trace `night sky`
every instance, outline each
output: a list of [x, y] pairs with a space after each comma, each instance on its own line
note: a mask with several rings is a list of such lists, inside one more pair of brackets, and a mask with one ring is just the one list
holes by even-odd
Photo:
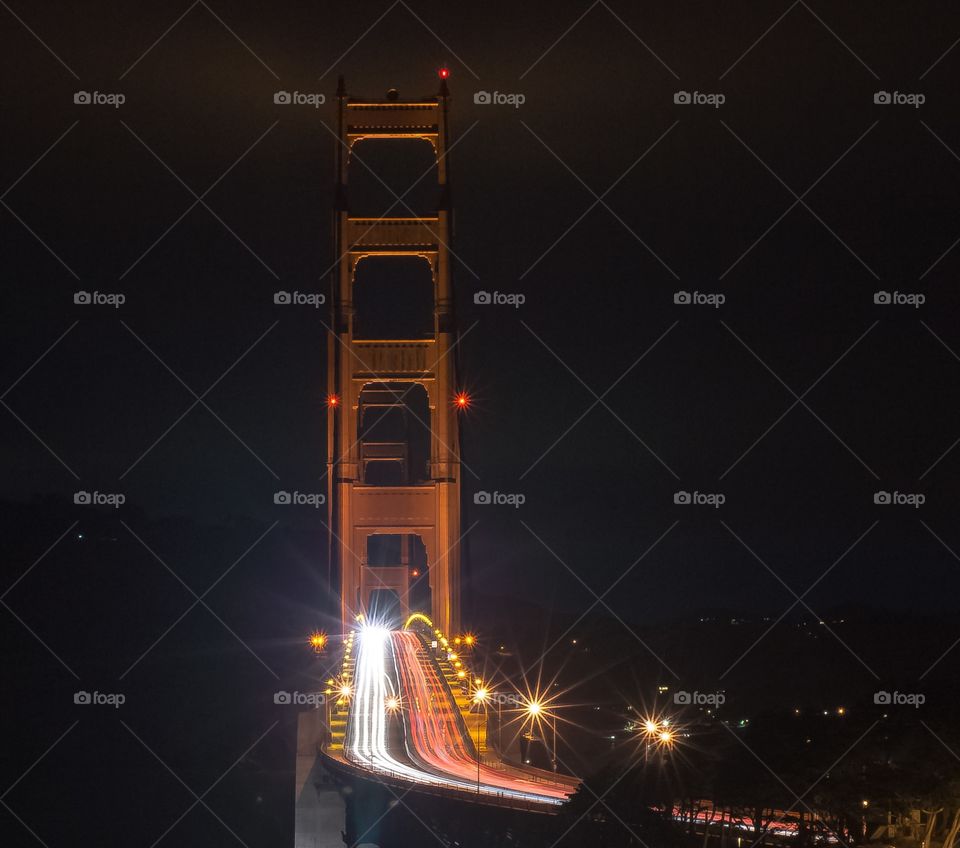
[[[461, 383], [473, 401], [463, 417], [463, 527], [469, 529], [465, 604], [477, 629], [504, 598], [577, 616], [655, 544], [604, 601], [612, 615], [647, 625], [695, 618], [706, 609], [778, 616], [816, 582], [793, 613], [813, 619], [840, 608], [944, 613], [956, 610], [960, 576], [956, 504], [960, 495], [960, 245], [959, 17], [952, 4], [850, 3], [495, 3], [207, 4], [13, 4], [0, 11], [6, 152], [2, 160], [2, 444], [5, 553], [4, 647], [28, 694], [46, 686], [69, 692], [77, 677], [105, 689], [191, 604], [212, 583], [268, 529], [265, 539], [206, 599], [239, 638], [226, 643], [261, 672], [238, 639], [279, 665], [327, 608], [325, 510], [274, 506], [276, 490], [325, 491], [327, 308], [274, 305], [275, 291], [329, 293], [337, 75], [354, 95], [433, 95], [440, 67], [451, 69], [452, 172]], [[159, 651], [149, 678], [232, 686], [204, 639], [226, 632], [199, 606]], [[66, 701], [37, 708], [34, 739], [10, 769], [10, 782], [65, 728]], [[77, 548], [75, 536], [95, 513], [99, 538], [116, 538], [132, 568], [120, 576]], [[358, 153], [400, 195], [431, 162], [425, 144], [401, 169], [380, 152]], [[72, 505], [76, 490], [125, 494], [118, 510]], [[480, 490], [524, 494], [522, 507], [473, 505]], [[324, 94], [324, 106], [274, 104], [280, 90]], [[675, 504], [680, 491], [723, 494], [721, 507]], [[123, 306], [74, 304], [78, 291], [125, 295]], [[122, 106], [74, 103], [77, 91], [124, 94]], [[258, 736], [253, 723], [224, 744], [227, 763]], [[475, 304], [479, 291], [525, 295], [521, 306]], [[357, 198], [385, 196], [376, 179], [356, 167]], [[925, 495], [922, 506], [874, 503], [876, 492]], [[676, 92], [723, 94], [723, 105], [675, 103]], [[523, 105], [474, 103], [478, 91], [523, 95]], [[677, 291], [724, 296], [723, 305], [675, 303]], [[924, 296], [922, 305], [875, 303], [877, 292]], [[923, 94], [924, 103], [875, 103], [875, 93]], [[405, 200], [421, 212], [434, 200], [423, 183]], [[77, 520], [50, 557], [19, 578]], [[943, 632], [941, 651], [960, 634]]]

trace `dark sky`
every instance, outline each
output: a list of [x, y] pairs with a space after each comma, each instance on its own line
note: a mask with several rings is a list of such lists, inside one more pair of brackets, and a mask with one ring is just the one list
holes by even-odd
[[[959, 538], [954, 534], [960, 450], [943, 455], [960, 435], [957, 261], [960, 128], [956, 108], [960, 21], [950, 4], [853, 3], [821, 9], [808, 4], [398, 4], [204, 6], [168, 4], [26, 7], [2, 14], [5, 133], [3, 238], [3, 391], [69, 328], [67, 335], [3, 398], [3, 495], [13, 499], [84, 489], [121, 492], [150, 513], [223, 523], [231, 515], [310, 524], [314, 515], [277, 513], [273, 491], [318, 487], [325, 464], [324, 310], [274, 306], [275, 290], [328, 291], [336, 75], [345, 74], [350, 92], [415, 96], [435, 92], [438, 66], [452, 70], [453, 169], [462, 379], [474, 400], [464, 425], [464, 488], [473, 580], [492, 593], [536, 597], [543, 582], [563, 606], [577, 611], [591, 596], [546, 547], [600, 593], [677, 519], [679, 523], [610, 598], [619, 613], [654, 619], [712, 605], [780, 611], [793, 597], [744, 545], [799, 593], [876, 521], [880, 523], [809, 596], [813, 608], [846, 602], [916, 609], [954, 606]], [[475, 509], [471, 493], [481, 489], [525, 494], [523, 508]], [[724, 493], [723, 508], [675, 506], [677, 490]], [[877, 490], [924, 493], [922, 508], [873, 505]], [[77, 290], [124, 293], [123, 307], [73, 305]], [[274, 105], [280, 89], [325, 94], [323, 107]], [[478, 290], [524, 294], [521, 308], [473, 305]], [[126, 95], [122, 107], [73, 104], [78, 89]], [[875, 291], [923, 293], [922, 307], [874, 305]], [[677, 90], [724, 94], [722, 107], [674, 104]], [[723, 307], [674, 304], [676, 291], [722, 293]], [[523, 106], [474, 104], [478, 89], [525, 95]], [[924, 94], [923, 106], [874, 104], [877, 90]], [[420, 174], [389, 177], [398, 192]], [[166, 432], [212, 384], [203, 401]]]
[[[152, 843], [232, 761], [239, 763], [208, 799], [252, 846], [290, 841], [295, 712], [274, 705], [276, 687], [315, 687], [316, 671], [302, 635], [322, 620], [326, 566], [322, 511], [273, 505], [275, 490], [322, 491], [326, 459], [325, 310], [273, 304], [275, 291], [329, 291], [336, 76], [355, 94], [432, 95], [440, 66], [450, 68], [461, 382], [473, 399], [463, 424], [463, 487], [473, 625], [491, 642], [520, 632], [484, 630], [487, 610], [516, 623], [531, 603], [569, 621], [610, 587], [600, 628], [642, 652], [611, 614], [647, 627], [673, 660], [709, 655], [658, 622], [695, 619], [706, 607], [777, 616], [803, 595], [792, 615], [812, 619], [840, 606], [919, 613], [957, 610], [960, 437], [960, 193], [960, 18], [954, 4], [877, 2], [495, 3], [29, 3], [12, 0], [0, 10], [5, 155], [0, 159], [0, 399], [4, 667], [14, 716], [0, 789], [26, 825], [0, 817], [14, 844], [26, 844], [30, 825], [51, 845]], [[783, 626], [736, 670], [760, 686], [774, 664], [781, 680], [795, 659], [776, 652], [815, 633]], [[855, 680], [866, 703], [876, 684], [853, 655], [825, 636], [807, 658], [830, 679]], [[907, 636], [895, 652], [915, 678], [958, 638], [940, 618], [921, 649]], [[232, 837], [200, 806], [160, 844], [226, 844]], [[371, 150], [369, 164], [400, 194], [424, 168], [423, 148], [399, 165]], [[853, 643], [879, 676], [888, 674], [890, 651], [865, 629]], [[127, 694], [123, 711], [74, 706], [76, 688]], [[74, 491], [122, 492], [128, 501], [117, 511], [72, 505]], [[664, 672], [645, 659], [623, 679], [648, 692]], [[473, 505], [479, 490], [523, 494], [521, 508]], [[325, 95], [319, 108], [273, 103], [279, 90]], [[722, 507], [674, 504], [675, 492], [722, 493]], [[76, 291], [125, 295], [122, 307], [74, 304]], [[925, 495], [922, 507], [874, 504], [878, 491]], [[521, 307], [474, 304], [477, 291], [524, 295]], [[122, 106], [74, 104], [76, 91], [124, 95]], [[477, 91], [524, 95], [521, 107], [474, 103]], [[724, 296], [721, 307], [674, 303], [677, 291]], [[921, 306], [875, 304], [877, 291], [925, 296]], [[678, 91], [724, 96], [721, 106], [674, 103]], [[923, 105], [874, 103], [875, 93], [923, 94]], [[714, 640], [717, 667], [734, 662], [723, 650], [743, 633]], [[38, 561], [75, 520], [91, 544], [69, 535]], [[354, 190], [377, 194], [377, 180], [360, 173]], [[957, 651], [926, 680], [949, 679]], [[409, 198], [426, 209], [432, 197], [423, 184]]]

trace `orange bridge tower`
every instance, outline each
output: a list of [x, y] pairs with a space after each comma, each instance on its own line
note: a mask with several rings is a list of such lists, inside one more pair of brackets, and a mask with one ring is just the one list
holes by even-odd
[[[342, 78], [338, 88], [338, 135], [334, 219], [335, 250], [338, 261], [332, 282], [331, 327], [328, 336], [328, 510], [331, 563], [339, 577], [343, 626], [372, 609], [389, 608], [394, 616], [423, 611], [447, 634], [460, 630], [460, 462], [451, 257], [451, 216], [448, 177], [448, 89], [443, 78], [437, 96], [404, 101], [392, 90], [383, 100], [348, 96]], [[348, 177], [363, 168], [364, 141], [414, 140], [432, 145], [438, 184], [436, 211], [424, 217], [357, 217], [350, 213]], [[363, 313], [356, 295], [358, 269], [365, 263], [389, 270], [405, 257], [432, 280], [432, 327], [416, 338], [367, 338]], [[409, 211], [399, 199], [395, 207], [400, 214]]]

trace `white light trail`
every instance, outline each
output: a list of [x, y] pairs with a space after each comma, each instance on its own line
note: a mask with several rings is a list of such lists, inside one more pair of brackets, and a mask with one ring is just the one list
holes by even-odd
[[[390, 749], [390, 723], [399, 720], [397, 711], [389, 709], [388, 702], [401, 696], [394, 681], [404, 676], [414, 680], [421, 692], [431, 684], [425, 679], [419, 663], [406, 652], [394, 652], [393, 634], [385, 627], [368, 624], [359, 628], [354, 690], [349, 710], [348, 736], [345, 754], [348, 760], [367, 769], [417, 783], [533, 802], [553, 804], [560, 804], [566, 798], [509, 787], [519, 781], [506, 774], [496, 784], [488, 782], [494, 772], [488, 767], [483, 767], [484, 779], [479, 784], [462, 776], [427, 770], [417, 765], [421, 755], [444, 764], [429, 752], [412, 750], [408, 740], [405, 751], [398, 756]], [[414, 709], [416, 692], [404, 693], [401, 701]], [[448, 757], [444, 767], [456, 767], [462, 773], [464, 763], [450, 762]], [[451, 734], [461, 732], [452, 721], [444, 732]], [[396, 662], [405, 662], [404, 675], [397, 674]], [[425, 709], [434, 724], [443, 720]], [[425, 720], [418, 708], [416, 720]], [[396, 634], [402, 638], [411, 634]]]

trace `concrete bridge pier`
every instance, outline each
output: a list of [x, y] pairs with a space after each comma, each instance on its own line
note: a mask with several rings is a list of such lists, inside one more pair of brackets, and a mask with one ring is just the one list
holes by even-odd
[[343, 848], [347, 807], [342, 790], [331, 773], [324, 766], [319, 754], [325, 728], [323, 711], [316, 709], [300, 713], [298, 717], [295, 822], [295, 848]]

